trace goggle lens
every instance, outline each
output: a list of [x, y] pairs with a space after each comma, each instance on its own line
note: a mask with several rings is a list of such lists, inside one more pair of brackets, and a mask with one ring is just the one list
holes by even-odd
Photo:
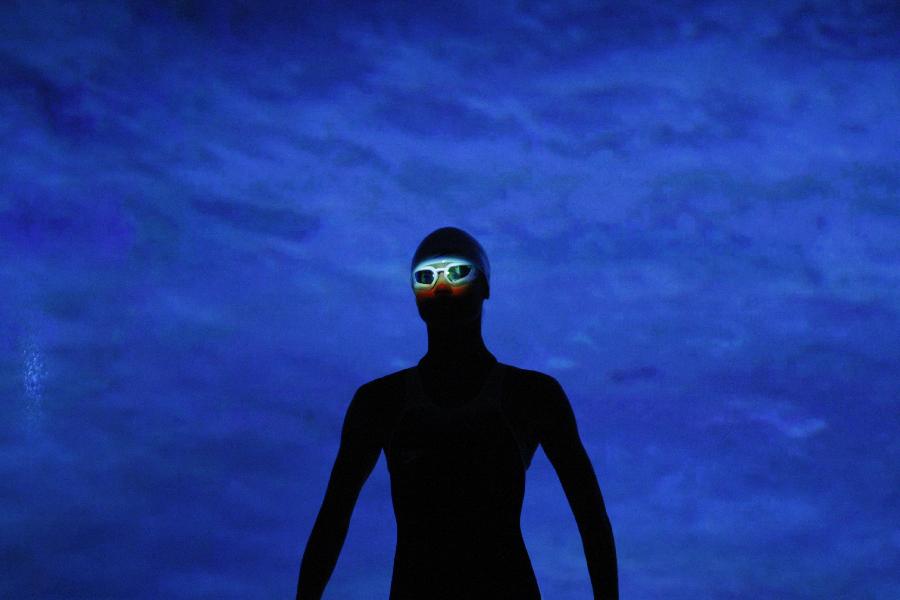
[[430, 285], [434, 282], [435, 276], [434, 272], [430, 270], [420, 270], [415, 273], [415, 281], [420, 284], [426, 285]]
[[472, 270], [471, 266], [465, 265], [457, 265], [449, 268], [447, 273], [447, 277], [449, 281], [454, 282], [464, 279]]

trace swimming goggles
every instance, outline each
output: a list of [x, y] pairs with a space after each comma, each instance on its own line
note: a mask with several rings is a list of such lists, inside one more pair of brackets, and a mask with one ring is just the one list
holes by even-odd
[[438, 281], [440, 273], [444, 273], [445, 280], [452, 286], [462, 286], [471, 282], [477, 277], [477, 267], [467, 260], [454, 257], [446, 257], [425, 261], [421, 263], [413, 269], [412, 279], [413, 290], [425, 290], [433, 288]]

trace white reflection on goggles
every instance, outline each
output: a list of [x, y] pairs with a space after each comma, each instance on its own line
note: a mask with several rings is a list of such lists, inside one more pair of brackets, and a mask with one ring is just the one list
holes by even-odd
[[[476, 278], [478, 270], [474, 263], [464, 258], [455, 256], [442, 256], [419, 262], [412, 270], [411, 279], [413, 290], [423, 290], [433, 288], [437, 283], [440, 273], [444, 274], [445, 281], [454, 286], [466, 285]], [[468, 267], [468, 272], [452, 280], [447, 275], [453, 276], [451, 270], [458, 267]], [[417, 281], [417, 274], [422, 278], [430, 277], [432, 279], [428, 283]]]

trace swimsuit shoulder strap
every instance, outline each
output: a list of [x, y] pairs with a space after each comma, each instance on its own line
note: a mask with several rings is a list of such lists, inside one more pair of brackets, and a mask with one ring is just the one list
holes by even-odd
[[530, 457], [526, 448], [521, 442], [512, 423], [502, 407], [502, 389], [504, 376], [510, 371], [509, 365], [501, 365], [498, 363], [499, 368], [495, 370], [496, 376], [490, 396], [490, 402], [494, 405], [514, 442], [518, 451], [517, 453], [524, 471], [527, 471], [530, 463]]
[[[497, 361], [489, 372], [483, 388], [471, 403], [479, 403], [486, 397], [488, 402], [499, 407], [502, 384], [506, 369], [506, 365]], [[425, 404], [429, 403], [425, 395], [419, 371], [417, 365], [412, 367], [405, 373], [407, 394], [406, 407], [418, 404]]]
[[423, 404], [425, 401], [424, 394], [418, 374], [418, 366], [416, 365], [405, 370], [404, 376], [406, 393], [404, 409], [414, 405]]
[[501, 410], [501, 395], [504, 378], [506, 374], [507, 369], [506, 365], [498, 361], [494, 366], [489, 374], [483, 393], [487, 397], [487, 401]]
[[416, 365], [401, 371], [404, 382], [404, 399], [402, 404], [394, 417], [392, 425], [389, 432], [385, 446], [385, 455], [390, 453], [395, 433], [406, 411], [412, 406], [423, 401], [420, 389], [416, 380]]

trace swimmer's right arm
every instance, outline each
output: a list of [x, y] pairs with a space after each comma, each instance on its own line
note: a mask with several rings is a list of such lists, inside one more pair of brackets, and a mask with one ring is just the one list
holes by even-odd
[[377, 462], [381, 449], [374, 427], [371, 409], [373, 398], [364, 385], [357, 389], [346, 412], [342, 428], [340, 445], [321, 507], [309, 537], [301, 562], [296, 596], [296, 600], [320, 600], [333, 571], [345, 539], [351, 517], [361, 489]]

